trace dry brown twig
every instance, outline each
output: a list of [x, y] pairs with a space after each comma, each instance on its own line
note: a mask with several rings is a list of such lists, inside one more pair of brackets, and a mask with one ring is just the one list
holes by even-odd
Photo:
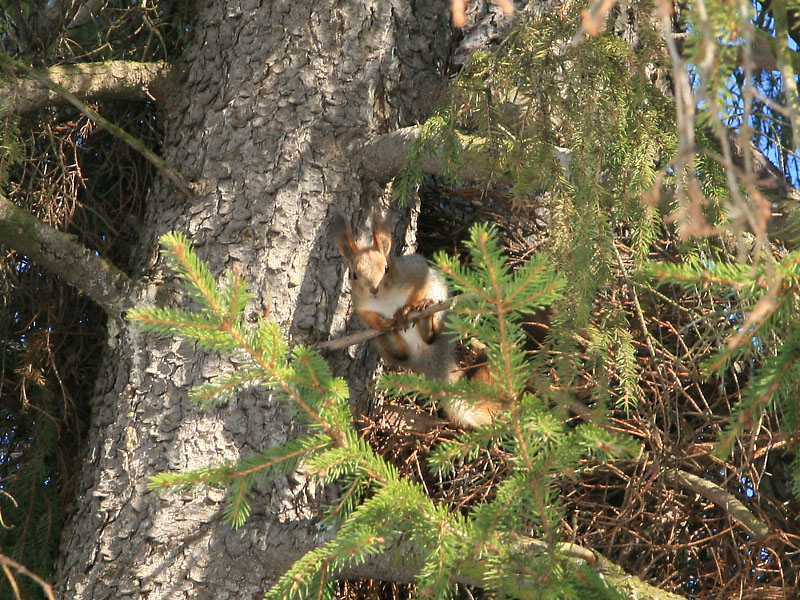
[[40, 586], [49, 600], [55, 600], [55, 595], [52, 586], [22, 565], [4, 555], [0, 554], [0, 566], [3, 570], [11, 587], [13, 589], [15, 598], [22, 598], [15, 578], [10, 570], [13, 569], [19, 573], [30, 578]]
[[[343, 337], [315, 343], [314, 348], [321, 351], [331, 351], [341, 349], [368, 341], [387, 332], [371, 329], [367, 329]], [[412, 312], [407, 315], [407, 320], [410, 325], [418, 320], [432, 315], [443, 310], [446, 310], [454, 306], [459, 297], [452, 297], [445, 301], [437, 303], [420, 310]], [[398, 326], [393, 329], [399, 329], [403, 326]]]

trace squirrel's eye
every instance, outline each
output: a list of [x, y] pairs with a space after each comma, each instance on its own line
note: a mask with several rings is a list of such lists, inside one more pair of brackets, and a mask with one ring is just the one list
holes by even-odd
[[386, 264], [385, 267], [385, 273], [387, 273], [390, 271], [390, 267], [389, 264]]
[[351, 272], [350, 276], [352, 280], [357, 280], [358, 278], [357, 274], [355, 272]]

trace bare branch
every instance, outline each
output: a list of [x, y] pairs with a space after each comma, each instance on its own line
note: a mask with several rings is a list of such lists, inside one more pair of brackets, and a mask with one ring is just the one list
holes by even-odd
[[756, 518], [741, 501], [721, 487], [700, 477], [678, 469], [669, 469], [666, 473], [667, 481], [682, 488], [690, 490], [695, 493], [708, 499], [727, 513], [750, 533], [756, 540], [760, 540], [770, 532], [768, 526]]
[[39, 72], [18, 61], [14, 60], [7, 56], [2, 56], [3, 64], [19, 70], [45, 87], [59, 95], [85, 115], [91, 119], [100, 127], [108, 131], [123, 141], [146, 158], [152, 164], [174, 183], [177, 188], [187, 197], [192, 197], [194, 194], [181, 175], [173, 167], [134, 137], [116, 125], [107, 120], [63, 86], [49, 79], [47, 75]]
[[[168, 88], [172, 81], [176, 71], [169, 63], [163, 62], [146, 63], [129, 61], [110, 61], [101, 63], [86, 63], [54, 66], [46, 70], [43, 76], [83, 101], [106, 100], [151, 100], [160, 95]], [[68, 103], [66, 97], [60, 94], [38, 80], [30, 77], [20, 77], [0, 87], [0, 106], [5, 111], [16, 113], [32, 112], [48, 106]]]
[[132, 305], [131, 294], [133, 283], [126, 274], [98, 255], [75, 241], [72, 236], [48, 226], [0, 194], [0, 240], [4, 245], [25, 255], [41, 266], [74, 286], [100, 305], [109, 314], [119, 316]]
[[[396, 130], [390, 133], [375, 137], [361, 148], [358, 154], [361, 165], [361, 171], [364, 176], [378, 182], [387, 182], [397, 174], [407, 157], [412, 145], [418, 138], [421, 130], [416, 125]], [[441, 154], [439, 153], [424, 158], [423, 170], [433, 174], [443, 175], [444, 171]], [[466, 180], [480, 180], [483, 176], [481, 171], [465, 161], [461, 165], [458, 176]], [[504, 183], [496, 180], [495, 183]]]
[[9, 583], [16, 592], [17, 597], [19, 597], [19, 591], [12, 573], [9, 570], [13, 569], [19, 573], [30, 578], [40, 586], [49, 600], [55, 600], [55, 594], [51, 585], [29, 570], [24, 566], [4, 555], [0, 554], [0, 565], [5, 573]]

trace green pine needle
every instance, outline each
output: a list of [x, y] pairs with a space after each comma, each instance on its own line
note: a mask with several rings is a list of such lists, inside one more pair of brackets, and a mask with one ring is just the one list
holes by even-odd
[[178, 274], [186, 282], [188, 295], [198, 301], [205, 310], [219, 318], [227, 316], [228, 309], [209, 269], [205, 262], [201, 261], [192, 248], [190, 242], [186, 236], [177, 232], [169, 232], [161, 236], [160, 241], [167, 257], [171, 259], [171, 263]]
[[[244, 524], [252, 512], [254, 487], [258, 482], [299, 469], [323, 482], [339, 482], [344, 496], [329, 507], [327, 522], [338, 527], [333, 539], [297, 562], [271, 590], [268, 597], [285, 598], [331, 595], [331, 578], [343, 568], [361, 564], [403, 535], [417, 551], [419, 591], [434, 598], [450, 598], [461, 563], [478, 540], [496, 539], [497, 528], [527, 527], [550, 533], [559, 519], [551, 485], [570, 469], [578, 468], [583, 452], [607, 459], [628, 449], [620, 440], [600, 430], [585, 429], [575, 443], [559, 418], [544, 403], [525, 391], [530, 374], [520, 313], [543, 308], [563, 298], [564, 282], [544, 258], [536, 258], [512, 271], [502, 255], [495, 232], [483, 225], [471, 229], [469, 269], [442, 254], [438, 261], [455, 288], [466, 293], [448, 321], [464, 338], [475, 337], [486, 345], [491, 383], [480, 383], [466, 380], [451, 384], [406, 374], [389, 374], [381, 380], [385, 389], [427, 402], [456, 401], [466, 404], [500, 400], [509, 406], [490, 426], [462, 435], [458, 441], [442, 443], [433, 453], [430, 465], [445, 474], [454, 474], [460, 465], [497, 445], [510, 454], [508, 479], [499, 485], [497, 500], [477, 510], [469, 521], [430, 500], [421, 486], [400, 478], [397, 469], [376, 453], [352, 426], [348, 388], [342, 379], [335, 377], [319, 352], [301, 346], [289, 347], [278, 325], [260, 317], [254, 327], [246, 324], [243, 316], [250, 299], [245, 280], [236, 273], [226, 273], [218, 286], [207, 268], [179, 234], [164, 236], [163, 243], [189, 293], [201, 307], [195, 311], [153, 307], [138, 307], [129, 315], [142, 329], [165, 337], [184, 336], [205, 350], [229, 353], [236, 368], [192, 390], [189, 396], [207, 408], [232, 399], [245, 388], [266, 389], [301, 416], [312, 433], [242, 460], [182, 473], [162, 473], [151, 478], [150, 489], [161, 492], [187, 492], [199, 487], [228, 489], [224, 518], [236, 529]], [[621, 338], [619, 364], [630, 370], [630, 340]], [[503, 590], [505, 584], [499, 580], [494, 590]], [[478, 578], [486, 569], [478, 567]]]

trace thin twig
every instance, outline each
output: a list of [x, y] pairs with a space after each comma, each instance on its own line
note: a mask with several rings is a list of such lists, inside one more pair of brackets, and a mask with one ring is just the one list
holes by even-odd
[[[350, 346], [359, 344], [372, 339], [387, 332], [373, 329], [367, 329], [343, 337], [315, 343], [314, 348], [321, 351], [329, 351], [342, 349]], [[428, 317], [438, 312], [449, 309], [455, 305], [459, 298], [463, 298], [465, 295], [453, 297], [420, 310], [407, 314], [407, 320], [409, 324], [413, 323], [423, 318]], [[402, 326], [397, 326], [386, 331], [390, 331], [402, 328]]]
[[[16, 589], [16, 583], [13, 577], [10, 573], [9, 568], [13, 568], [17, 572], [30, 578], [40, 586], [49, 600], [55, 600], [55, 595], [52, 586], [48, 583], [22, 565], [0, 553], [0, 564], [9, 579], [9, 584]], [[18, 591], [14, 594], [19, 597]]]

